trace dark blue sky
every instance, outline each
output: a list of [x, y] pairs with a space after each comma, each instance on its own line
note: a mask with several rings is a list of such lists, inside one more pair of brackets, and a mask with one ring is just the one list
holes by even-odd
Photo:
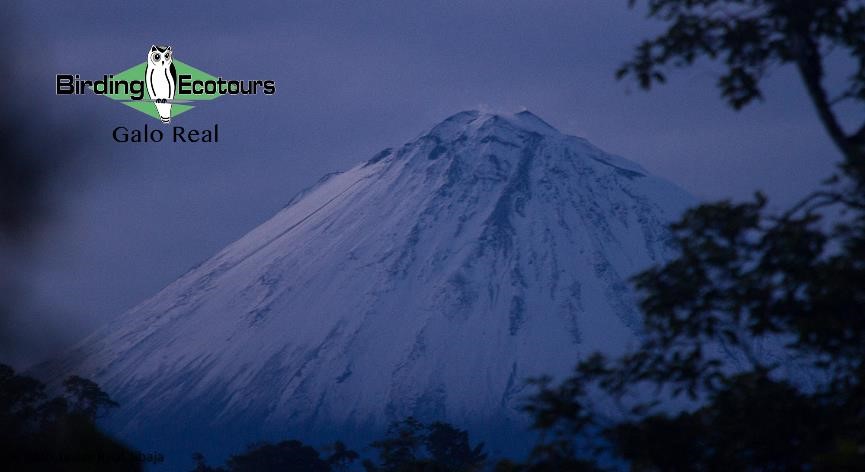
[[[765, 86], [766, 102], [737, 113], [723, 105], [713, 84], [721, 67], [707, 63], [673, 74], [669, 85], [647, 94], [612, 77], [638, 40], [658, 30], [641, 9], [628, 11], [625, 0], [546, 1], [209, 2], [22, 2], [17, 13], [16, 68], [31, 84], [14, 97], [35, 105], [71, 126], [84, 141], [82, 152], [58, 158], [71, 162], [62, 181], [55, 182], [55, 216], [35, 243], [36, 255], [26, 269], [32, 307], [14, 324], [26, 346], [11, 359], [22, 364], [57, 351], [148, 296], [273, 214], [296, 192], [328, 172], [344, 169], [386, 147], [401, 144], [449, 115], [465, 109], [482, 108], [511, 112], [527, 108], [566, 133], [582, 136], [607, 151], [623, 155], [705, 199], [746, 197], [761, 188], [783, 205], [828, 176], [839, 157], [824, 134], [792, 69], [775, 70]], [[275, 97], [223, 97], [188, 113], [177, 124], [189, 127], [221, 126], [219, 145], [117, 144], [110, 139], [113, 127], [161, 126], [156, 121], [102, 97], [53, 96], [55, 73], [77, 73], [92, 79], [142, 63], [152, 43], [171, 44], [178, 59], [218, 76], [240, 79], [275, 79], [279, 88]]]

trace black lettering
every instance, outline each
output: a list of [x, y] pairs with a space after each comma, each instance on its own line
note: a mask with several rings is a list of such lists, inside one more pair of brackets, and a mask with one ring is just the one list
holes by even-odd
[[127, 128], [122, 126], [118, 126], [120, 127], [115, 128], [113, 132], [113, 139], [117, 142], [121, 143], [123, 142], [127, 142], [129, 137]]
[[142, 100], [145, 87], [145, 82], [142, 80], [135, 80], [130, 83], [129, 88], [130, 98], [133, 100]]
[[173, 138], [174, 142], [178, 142], [178, 140], [181, 142], [186, 142], [186, 140], [183, 135], [184, 131], [185, 131], [183, 127], [177, 126], [176, 125], [173, 129]]
[[275, 81], [271, 80], [268, 80], [264, 81], [264, 94], [267, 95], [271, 95], [275, 94]]
[[122, 81], [110, 81], [109, 84], [111, 87], [110, 94], [121, 94], [126, 95], [130, 94], [130, 88], [131, 84], [124, 80]]
[[108, 89], [109, 85], [108, 80], [106, 75], [104, 78], [96, 81], [94, 81], [92, 89], [95, 94], [102, 95], [108, 93]]
[[191, 82], [191, 75], [185, 74], [181, 74], [183, 75], [179, 75], [179, 82], [180, 82], [178, 90], [179, 94], [184, 95], [192, 94], [191, 85], [190, 80]]
[[59, 95], [74, 94], [74, 79], [73, 75], [67, 74], [58, 74], [56, 77], [56, 94]]

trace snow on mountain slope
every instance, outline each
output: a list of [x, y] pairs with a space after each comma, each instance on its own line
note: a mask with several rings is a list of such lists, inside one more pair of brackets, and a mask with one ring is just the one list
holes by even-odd
[[265, 223], [83, 341], [63, 359], [44, 368], [43, 375], [75, 372], [94, 379], [122, 404], [111, 427], [134, 443], [171, 431], [182, 434], [212, 429], [243, 443], [259, 434], [350, 437], [381, 431], [390, 421], [410, 415], [447, 420], [471, 429], [476, 436], [515, 435], [527, 426], [517, 410], [525, 392], [524, 379], [541, 374], [565, 375], [580, 355], [597, 349], [617, 353], [629, 345], [641, 321], [627, 277], [668, 255], [666, 225], [694, 201], [690, 196], [625, 159], [604, 153], [581, 138], [564, 135], [528, 111], [505, 116], [471, 111], [456, 114], [412, 142], [383, 152], [343, 173], [328, 175]]

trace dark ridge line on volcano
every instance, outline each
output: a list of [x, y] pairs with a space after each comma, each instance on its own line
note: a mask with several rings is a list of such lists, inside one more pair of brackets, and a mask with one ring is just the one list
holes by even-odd
[[612, 167], [623, 173], [627, 178], [640, 177], [646, 177], [648, 176], [644, 173], [622, 167], [594, 156], [587, 156], [597, 162], [607, 166]]
[[221, 272], [225, 272], [236, 267], [267, 247], [280, 238], [305, 222], [320, 211], [331, 204], [332, 202], [340, 197], [360, 182], [369, 178], [371, 176], [367, 175], [356, 180], [342, 191], [317, 208], [297, 222], [275, 236], [244, 257], [229, 266], [224, 268]]

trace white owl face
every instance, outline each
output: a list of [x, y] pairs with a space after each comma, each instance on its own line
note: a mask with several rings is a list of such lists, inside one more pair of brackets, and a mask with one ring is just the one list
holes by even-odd
[[173, 54], [171, 46], [159, 46], [153, 45], [148, 55], [148, 61], [153, 65], [159, 67], [167, 67], [171, 65], [173, 58]]

